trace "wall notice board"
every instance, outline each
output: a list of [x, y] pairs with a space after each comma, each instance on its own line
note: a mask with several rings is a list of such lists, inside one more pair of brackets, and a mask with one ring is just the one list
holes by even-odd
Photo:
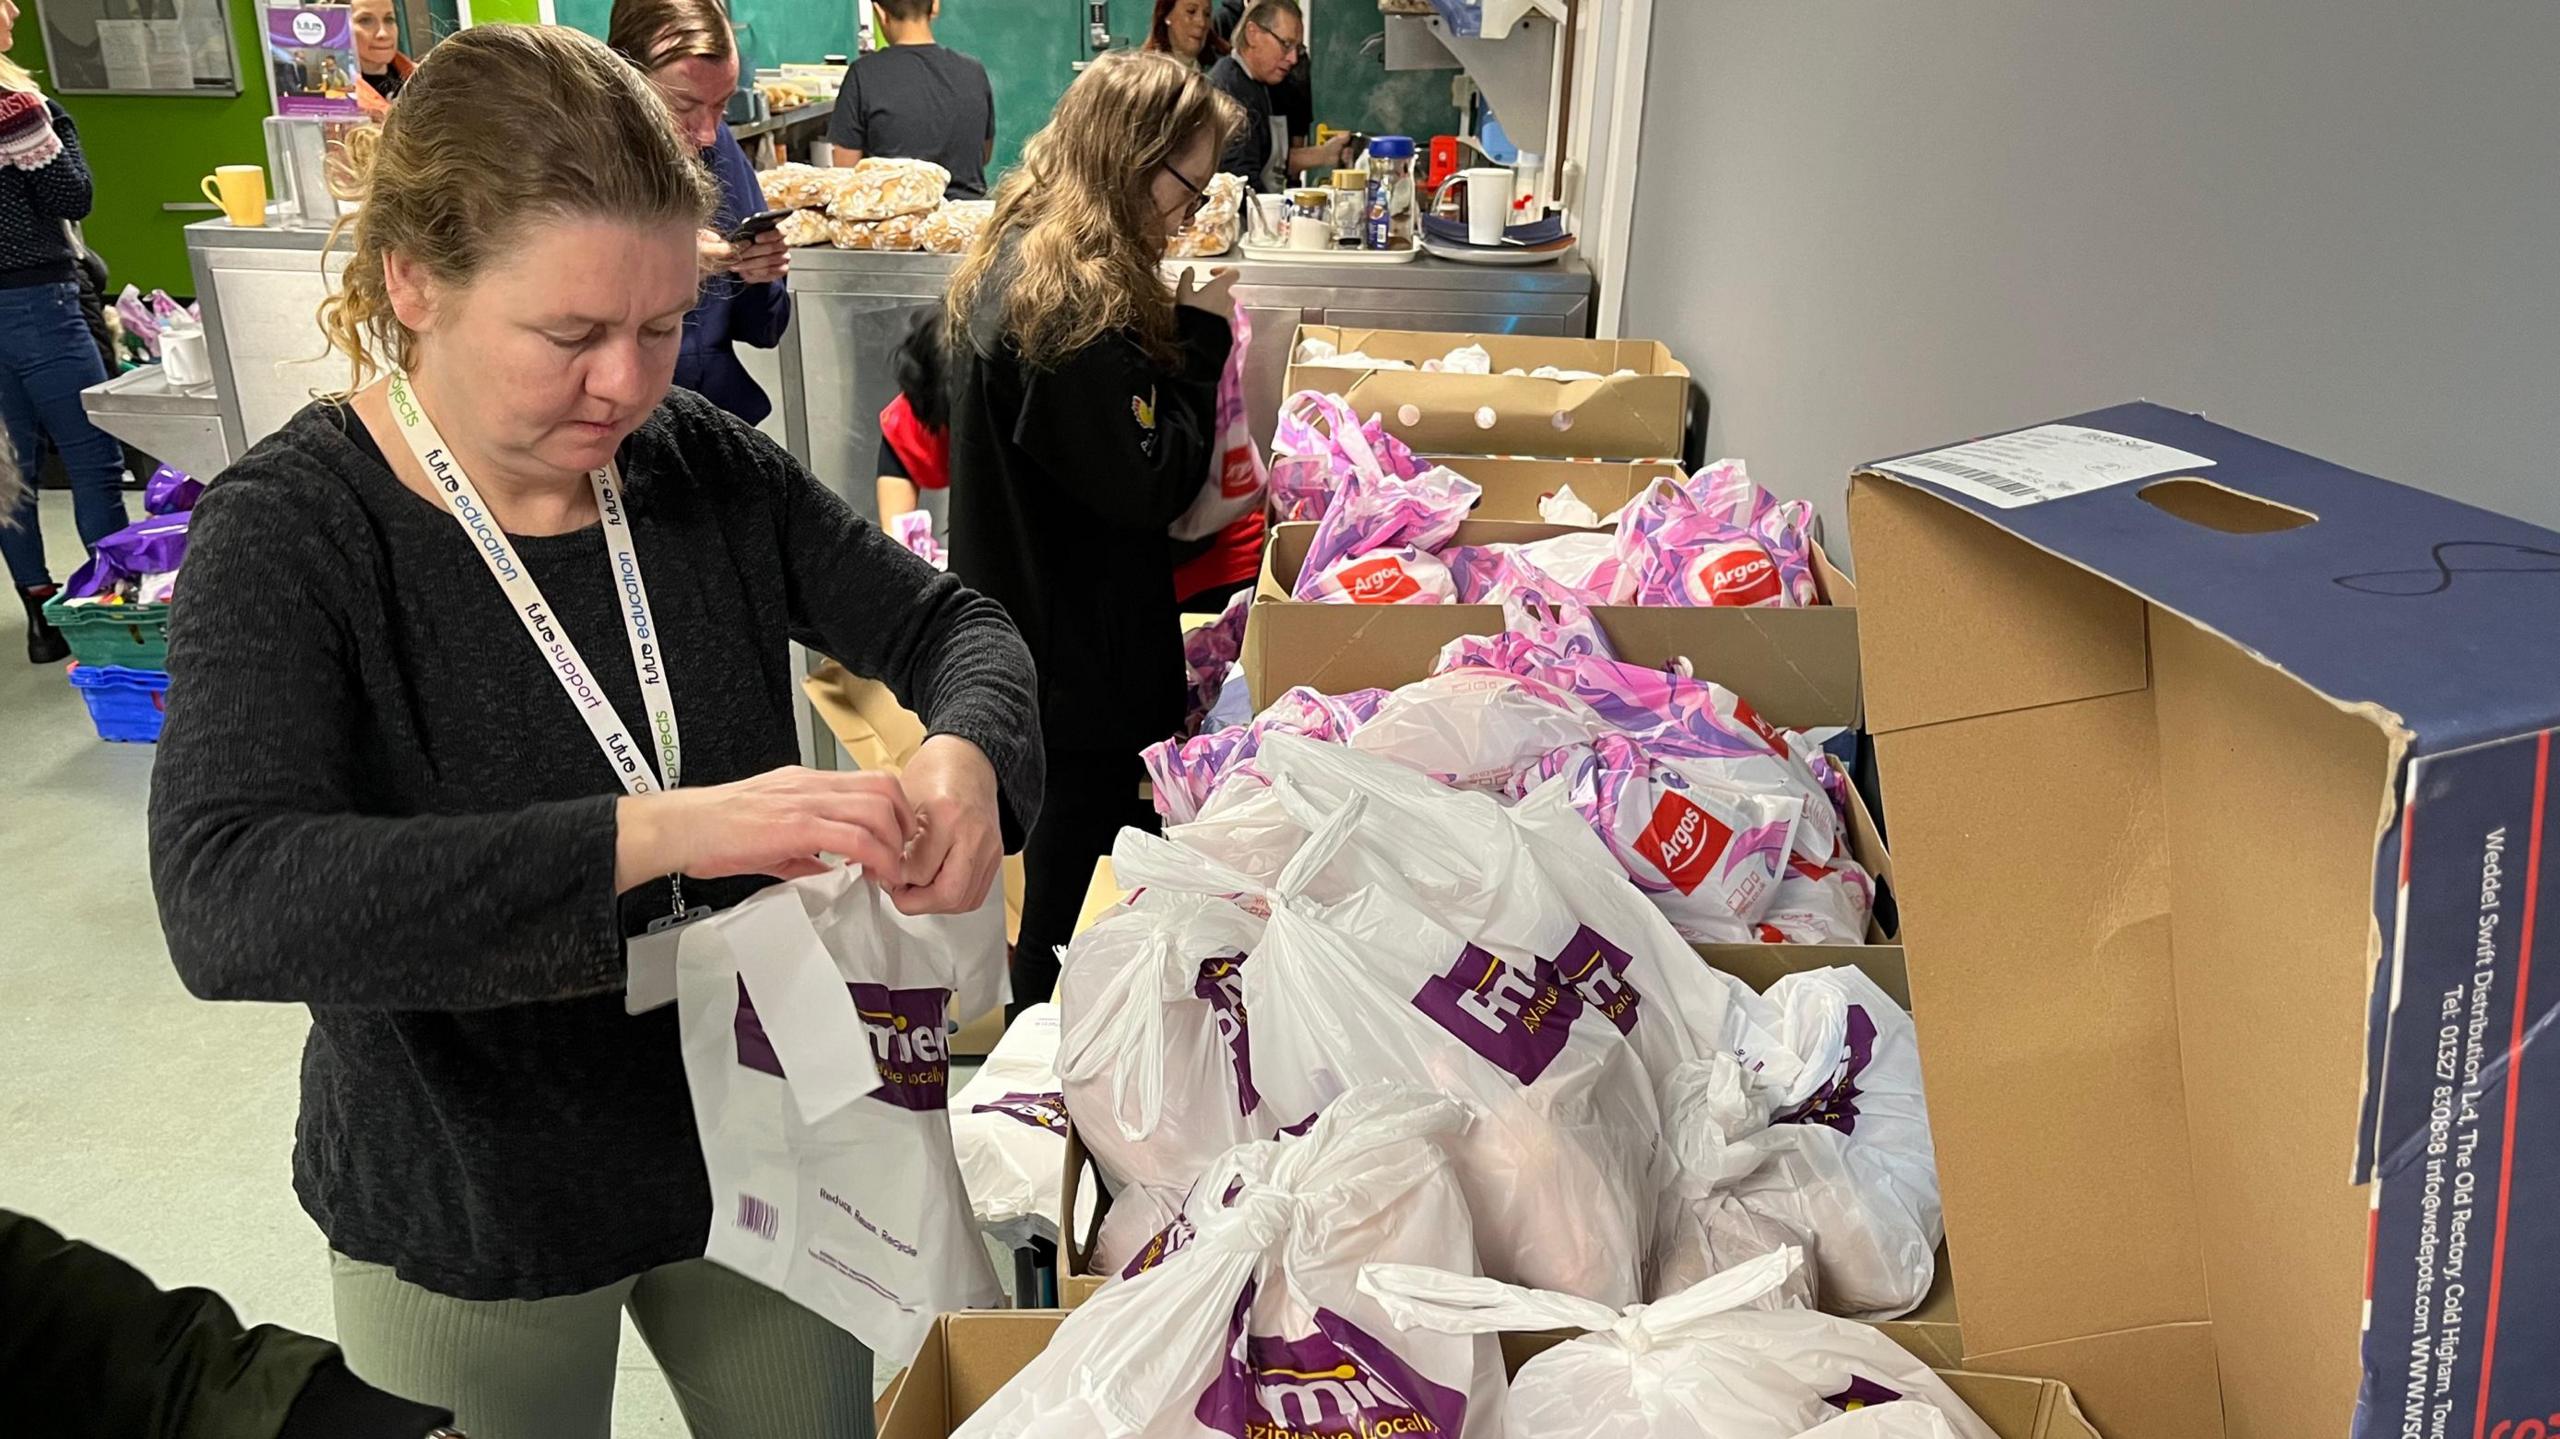
[[224, 0], [45, 0], [40, 13], [51, 90], [55, 93], [230, 97], [240, 94], [240, 71]]

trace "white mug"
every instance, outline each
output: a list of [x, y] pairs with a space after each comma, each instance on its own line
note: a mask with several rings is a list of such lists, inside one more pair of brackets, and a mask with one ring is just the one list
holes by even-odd
[[1464, 186], [1466, 193], [1465, 211], [1470, 245], [1495, 246], [1502, 243], [1513, 196], [1513, 173], [1507, 168], [1473, 168], [1464, 170], [1444, 181], [1434, 195], [1433, 208], [1436, 212], [1452, 186]]
[[191, 388], [209, 383], [212, 379], [207, 337], [201, 328], [173, 326], [162, 331], [160, 338], [163, 375], [169, 385], [180, 388]]

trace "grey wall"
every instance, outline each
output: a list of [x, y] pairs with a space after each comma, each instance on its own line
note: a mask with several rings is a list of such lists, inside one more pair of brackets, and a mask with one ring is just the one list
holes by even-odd
[[2560, 528], [2560, 7], [2545, 0], [1932, 0], [1656, 0], [1625, 330], [1671, 342], [1698, 373], [1712, 405], [1707, 452], [1740, 455], [1773, 490], [1818, 498], [1836, 538], [1846, 470], [1857, 461], [2144, 396], [2347, 464]]

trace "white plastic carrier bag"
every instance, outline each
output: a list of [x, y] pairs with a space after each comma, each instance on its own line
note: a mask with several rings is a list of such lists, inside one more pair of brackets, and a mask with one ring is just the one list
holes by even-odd
[[683, 1053], [713, 1199], [706, 1256], [777, 1289], [852, 1333], [890, 1366], [906, 1363], [939, 1313], [1002, 1300], [954, 1155], [948, 1107], [947, 1020], [998, 1003], [1004, 959], [1002, 887], [966, 917], [906, 917], [856, 871], [840, 870], [767, 888], [737, 907], [685, 928], [678, 939], [678, 1007]]
[[1044, 1350], [957, 1430], [953, 1439], [1268, 1439], [1282, 1435], [1494, 1439], [1501, 1434], [1505, 1378], [1498, 1344], [1491, 1336], [1399, 1333], [1357, 1283], [1363, 1265], [1384, 1260], [1474, 1268], [1469, 1212], [1440, 1141], [1468, 1122], [1459, 1104], [1420, 1091], [1376, 1084], [1342, 1093], [1304, 1135], [1240, 1146], [1212, 1165], [1148, 1266], [1069, 1313]]
[[[994, 1242], [1013, 1249], [1036, 1241], [1057, 1242], [1069, 1122], [1056, 1066], [1060, 1025], [1057, 1005], [1044, 1003], [1028, 1008], [1005, 1030], [975, 1075], [951, 1097], [949, 1106], [956, 1157], [978, 1226]], [[1094, 1198], [1090, 1187], [1082, 1192], [1077, 1224], [1080, 1232], [1090, 1221]]]
[[[1449, 1145], [1473, 1212], [1484, 1271], [1619, 1304], [1640, 1299], [1659, 1186], [1660, 1121], [1650, 1077], [1617, 1023], [1556, 972], [1508, 961], [1438, 923], [1408, 887], [1383, 876], [1338, 905], [1316, 905], [1303, 892], [1360, 829], [1369, 798], [1359, 795], [1329, 818], [1262, 895], [1272, 915], [1244, 971], [1244, 998], [1251, 1017], [1254, 1079], [1269, 1115], [1285, 1124], [1325, 1110], [1347, 1089], [1368, 1082], [1410, 1083], [1465, 1103], [1476, 1121]], [[1217, 867], [1168, 841], [1124, 831], [1114, 859], [1124, 883], [1203, 883], [1197, 876]], [[1233, 873], [1206, 885], [1249, 894], [1256, 882]]]
[[1252, 1077], [1240, 971], [1263, 932], [1263, 919], [1223, 898], [1166, 889], [1146, 890], [1081, 933], [1062, 953], [1058, 993], [1062, 1027], [1058, 1069], [1068, 1113], [1115, 1198], [1094, 1251], [1097, 1269], [1116, 1269], [1157, 1229], [1208, 1165], [1238, 1144], [1271, 1137], [1277, 1127], [1264, 1117]]
[[[1584, 1335], [1532, 1357], [1513, 1377], [1506, 1435], [1522, 1439], [1799, 1439], [1850, 1412], [1909, 1403], [1935, 1410], [1955, 1439], [1997, 1439], [1992, 1430], [1927, 1366], [1871, 1326], [1810, 1311], [1744, 1308], [1783, 1282], [1802, 1256], [1791, 1248], [1763, 1256], [1663, 1301], [1622, 1311], [1557, 1294], [1530, 1291], [1479, 1278], [1387, 1265], [1364, 1270], [1359, 1286], [1406, 1329], [1453, 1335], [1506, 1331], [1583, 1330]], [[1853, 1436], [1932, 1434], [1905, 1414], [1850, 1426]]]

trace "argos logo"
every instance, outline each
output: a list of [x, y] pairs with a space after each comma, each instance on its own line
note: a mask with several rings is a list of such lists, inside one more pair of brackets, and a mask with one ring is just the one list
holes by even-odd
[[1635, 840], [1639, 856], [1655, 866], [1682, 895], [1694, 894], [1707, 877], [1713, 865], [1731, 843], [1733, 831], [1680, 792], [1665, 790], [1657, 802], [1652, 818]]
[[1784, 589], [1774, 561], [1762, 547], [1746, 540], [1711, 548], [1699, 561], [1692, 573], [1691, 589], [1705, 598], [1706, 603], [1716, 606], [1746, 607], [1778, 603]]
[[1399, 560], [1392, 556], [1384, 556], [1347, 567], [1337, 572], [1336, 579], [1353, 603], [1376, 604], [1401, 603], [1421, 593], [1421, 588]]

